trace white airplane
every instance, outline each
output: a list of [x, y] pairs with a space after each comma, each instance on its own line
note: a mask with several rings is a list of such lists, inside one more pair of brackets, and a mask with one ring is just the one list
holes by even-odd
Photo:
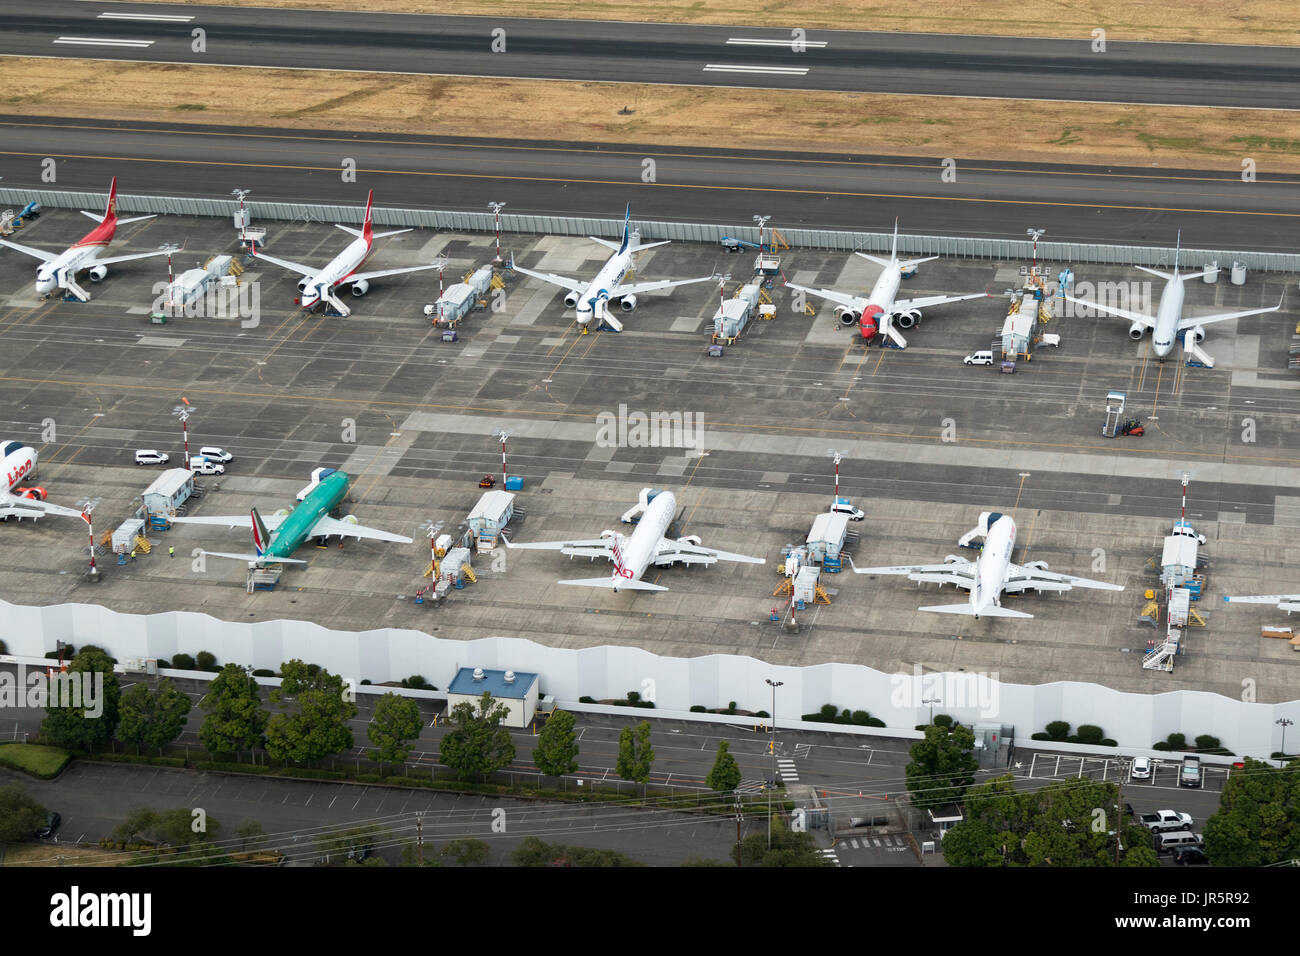
[[863, 338], [869, 342], [879, 331], [898, 348], [906, 348], [906, 340], [896, 329], [909, 329], [920, 323], [922, 309], [958, 301], [990, 297], [988, 292], [959, 295], [933, 295], [901, 300], [896, 298], [904, 271], [909, 271], [921, 263], [939, 258], [935, 256], [899, 262], [897, 255], [898, 220], [896, 219], [891, 257], [887, 260], [862, 252], [854, 254], [884, 267], [870, 292], [866, 297], [824, 289], [817, 289], [786, 282], [788, 287], [814, 295], [834, 303], [837, 317], [844, 326], [859, 325]]
[[0, 518], [6, 519], [12, 517], [37, 519], [48, 514], [69, 517], [84, 517], [81, 511], [46, 502], [44, 490], [38, 487], [19, 487], [19, 483], [34, 476], [37, 460], [36, 450], [17, 441], [9, 441], [0, 445], [0, 490]]
[[1194, 347], [1205, 338], [1204, 325], [1277, 311], [1281, 308], [1282, 302], [1277, 306], [1190, 318], [1182, 318], [1186, 281], [1202, 277], [1210, 270], [1180, 275], [1178, 271], [1181, 237], [1179, 232], [1176, 247], [1174, 270], [1172, 274], [1141, 266], [1135, 268], [1166, 280], [1157, 308], [1155, 317], [1066, 295], [1066, 299], [1074, 303], [1130, 321], [1129, 337], [1139, 341], [1149, 329], [1152, 333], [1153, 349], [1159, 361], [1163, 361], [1169, 355], [1178, 339], [1182, 340], [1185, 357], [1195, 353], [1209, 366], [1213, 367], [1213, 358]]
[[979, 537], [985, 537], [983, 548], [975, 562], [949, 554], [943, 564], [899, 566], [852, 569], [859, 574], [905, 575], [913, 581], [955, 585], [970, 591], [969, 601], [960, 604], [920, 607], [921, 611], [991, 617], [1032, 618], [1031, 614], [1001, 607], [1002, 593], [1021, 593], [1028, 590], [1065, 592], [1075, 587], [1122, 591], [1123, 587], [1064, 574], [1049, 572], [1045, 562], [1037, 561], [1021, 566], [1011, 562], [1017, 527], [1011, 516], [993, 512], [985, 512], [980, 515], [979, 524], [960, 540], [963, 546]]
[[[642, 576], [649, 566], [670, 566], [677, 563], [707, 565], [723, 560], [755, 564], [766, 563], [763, 559], [702, 547], [698, 536], [685, 536], [673, 540], [665, 536], [675, 514], [676, 498], [671, 492], [661, 491], [650, 498], [637, 527], [630, 536], [606, 529], [599, 538], [515, 544], [502, 536], [509, 549], [557, 550], [571, 557], [606, 558], [614, 562], [614, 570], [608, 578], [601, 577], [558, 581], [562, 584], [623, 590], [666, 591], [666, 587], [642, 581]], [[645, 489], [642, 493], [648, 495], [652, 489]]]
[[105, 213], [101, 216], [82, 209], [82, 214], [95, 220], [100, 224], [63, 252], [53, 253], [0, 238], [0, 244], [41, 260], [42, 264], [37, 267], [35, 288], [39, 295], [47, 296], [57, 288], [83, 302], [89, 301], [90, 295], [75, 282], [76, 273], [88, 268], [91, 281], [98, 282], [106, 277], [108, 265], [139, 259], [169, 254], [167, 249], [150, 252], [118, 256], [101, 259], [98, 255], [112, 242], [118, 225], [154, 218], [150, 215], [121, 219], [117, 218], [117, 184], [113, 177]]
[[1274, 604], [1278, 610], [1286, 611], [1288, 616], [1295, 611], [1300, 611], [1300, 593], [1293, 592], [1289, 594], [1283, 594], [1248, 596], [1226, 596], [1222, 599], [1227, 603], [1252, 604]]
[[630, 203], [626, 210], [621, 244], [595, 237], [588, 237], [592, 241], [615, 251], [591, 281], [581, 281], [554, 274], [534, 271], [516, 265], [511, 256], [510, 269], [568, 290], [564, 300], [565, 308], [576, 308], [576, 321], [585, 335], [594, 319], [598, 327], [607, 327], [615, 332], [623, 332], [623, 324], [608, 311], [609, 302], [617, 300], [623, 312], [630, 312], [636, 307], [638, 294], [690, 284], [713, 281], [713, 276], [683, 280], [657, 280], [623, 284], [623, 280], [631, 267], [634, 254], [670, 242], [663, 241], [639, 245], [630, 232]]
[[333, 290], [341, 284], [349, 284], [353, 297], [360, 297], [368, 291], [371, 280], [406, 273], [439, 268], [441, 263], [357, 273], [373, 252], [374, 240], [393, 236], [413, 230], [402, 229], [379, 233], [373, 233], [372, 216], [373, 190], [369, 190], [362, 229], [336, 224], [338, 228], [356, 237], [349, 245], [325, 266], [319, 269], [257, 251], [254, 258], [266, 260], [303, 276], [297, 285], [301, 296], [295, 301], [304, 309], [311, 310], [323, 302], [334, 309], [341, 317], [349, 316], [352, 311], [336, 297]]

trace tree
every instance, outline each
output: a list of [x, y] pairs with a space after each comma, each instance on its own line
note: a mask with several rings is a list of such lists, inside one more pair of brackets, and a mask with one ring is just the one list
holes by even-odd
[[46, 808], [29, 796], [20, 784], [0, 787], [0, 844], [12, 841], [31, 838], [37, 829], [45, 823], [47, 812]]
[[476, 705], [465, 701], [453, 708], [451, 718], [456, 726], [441, 739], [439, 751], [440, 762], [456, 771], [461, 777], [473, 774], [485, 775], [507, 766], [515, 757], [516, 749], [508, 731], [499, 725], [509, 712], [505, 705], [498, 705], [489, 692], [484, 692]]
[[138, 752], [142, 746], [147, 750], [156, 749], [161, 751], [164, 746], [178, 738], [193, 704], [188, 696], [177, 689], [169, 678], [164, 678], [155, 690], [144, 683], [134, 684], [122, 697], [120, 705], [120, 722], [117, 734], [119, 740], [129, 746], [134, 745]]
[[1219, 808], [1205, 823], [1203, 833], [1206, 853], [1214, 866], [1262, 866], [1300, 857], [1300, 765], [1294, 764], [1280, 768], [1246, 757], [1243, 769], [1232, 774], [1225, 784]]
[[925, 738], [912, 746], [910, 754], [912, 759], [905, 771], [908, 789], [914, 805], [919, 808], [929, 808], [960, 801], [968, 787], [974, 783], [974, 775], [979, 763], [972, 753], [974, 746], [974, 734], [970, 727], [954, 726], [951, 731], [939, 725], [930, 725], [925, 730]]
[[774, 815], [771, 824], [771, 845], [769, 850], [767, 833], [765, 829], [757, 831], [746, 837], [738, 847], [732, 847], [731, 858], [745, 867], [816, 867], [833, 865], [820, 852], [811, 834], [791, 832], [782, 823], [779, 817]]
[[541, 773], [551, 776], [561, 776], [575, 773], [578, 769], [578, 742], [574, 731], [576, 720], [572, 713], [562, 710], [556, 710], [547, 719], [538, 737], [534, 752], [534, 762]]
[[183, 807], [159, 812], [146, 807], [133, 810], [113, 832], [115, 838], [129, 843], [144, 840], [155, 844], [155, 848], [129, 860], [129, 865], [206, 866], [231, 864], [230, 858], [211, 841], [220, 825], [215, 819]]
[[367, 736], [376, 749], [370, 751], [370, 756], [381, 763], [381, 773], [383, 763], [403, 764], [410, 752], [412, 741], [418, 738], [423, 726], [423, 720], [418, 706], [414, 700], [388, 692], [377, 701], [372, 718], [367, 728]]
[[524, 839], [511, 855], [511, 865], [521, 867], [555, 866], [578, 867], [635, 867], [643, 864], [625, 855], [613, 851], [559, 844], [548, 844], [533, 835]]
[[260, 823], [254, 819], [249, 819], [244, 821], [236, 828], [235, 833], [241, 840], [241, 850], [246, 851], [251, 847], [255, 848], [265, 842], [265, 833]]
[[[113, 660], [100, 648], [89, 644], [81, 649], [67, 666], [68, 674], [55, 673], [54, 679], [66, 688], [65, 677], [77, 681], [82, 689], [82, 699], [79, 703], [74, 699], [66, 706], [49, 706], [41, 728], [42, 734], [56, 745], [75, 750], [88, 751], [111, 739], [118, 725], [121, 694], [120, 683], [113, 669]], [[91, 694], [103, 700], [90, 700]]]
[[999, 834], [987, 824], [979, 820], [962, 821], [950, 829], [944, 836], [942, 846], [944, 859], [950, 866], [969, 867], [1001, 866], [1004, 862], [999, 845]]
[[261, 707], [260, 689], [255, 679], [236, 663], [226, 664], [213, 681], [200, 705], [207, 714], [198, 732], [200, 743], [210, 754], [237, 753], [262, 746], [269, 714]]
[[389, 839], [390, 835], [388, 830], [376, 824], [367, 824], [331, 832], [318, 838], [316, 847], [324, 862], [346, 863], [348, 859], [368, 854], [376, 845]]
[[482, 865], [487, 864], [489, 857], [489, 845], [484, 841], [470, 838], [454, 839], [441, 849], [441, 856], [449, 858], [461, 866]]
[[[270, 716], [266, 725], [266, 749], [272, 759], [299, 762], [316, 761], [352, 747], [355, 739], [347, 722], [358, 714], [351, 689], [344, 684], [342, 678], [314, 665], [296, 659], [281, 664], [281, 686], [270, 693], [271, 701], [281, 707], [280, 711]], [[293, 697], [296, 708], [292, 711], [285, 710], [285, 697]]]
[[742, 778], [741, 772], [736, 760], [729, 752], [729, 743], [725, 740], [720, 740], [714, 764], [706, 779], [707, 785], [716, 792], [730, 792], [736, 790], [740, 783]]
[[616, 770], [623, 779], [639, 782], [645, 785], [648, 781], [655, 756], [650, 740], [651, 726], [648, 721], [643, 721], [633, 727], [625, 727], [620, 734]]

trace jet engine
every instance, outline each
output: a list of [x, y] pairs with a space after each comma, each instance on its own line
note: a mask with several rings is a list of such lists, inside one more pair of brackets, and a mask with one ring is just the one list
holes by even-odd
[[567, 308], [575, 308], [577, 305], [580, 297], [580, 293], [576, 291], [569, 291], [564, 298], [564, 303]]
[[898, 328], [906, 330], [912, 328], [919, 322], [921, 315], [919, 310], [912, 309], [907, 311], [895, 314], [894, 321]]
[[1206, 332], [1203, 326], [1198, 325], [1188, 330], [1184, 333], [1187, 338], [1190, 338], [1192, 343], [1199, 343], [1205, 339]]
[[1135, 322], [1130, 327], [1128, 331], [1129, 337], [1134, 340], [1141, 340], [1146, 330], [1144, 326], [1140, 323]]
[[342, 517], [341, 521], [354, 525], [358, 525], [359, 523], [358, 519], [352, 514], [347, 514]]
[[688, 535], [677, 538], [677, 543], [696, 547], [700, 547], [702, 543], [702, 539], [698, 536], [694, 535]]
[[857, 324], [859, 320], [859, 313], [851, 308], [843, 306], [837, 306], [835, 310], [838, 319], [841, 324], [847, 327], [851, 327]]
[[620, 306], [623, 312], [631, 312], [636, 306], [638, 301], [636, 295], [626, 295], [620, 298]]
[[369, 288], [369, 280], [362, 279], [352, 283], [351, 288], [351, 292], [354, 297], [359, 297], [365, 295]]
[[100, 282], [106, 277], [108, 270], [106, 266], [102, 265], [93, 265], [88, 271], [89, 276], [93, 282]]
[[304, 277], [298, 282], [297, 286], [300, 293], [305, 292], [308, 286], [309, 282], [308, 278]]

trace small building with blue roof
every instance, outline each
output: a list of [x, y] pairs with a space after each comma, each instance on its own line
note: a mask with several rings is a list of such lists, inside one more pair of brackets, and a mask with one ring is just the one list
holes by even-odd
[[495, 701], [507, 707], [508, 713], [502, 724], [507, 727], [526, 728], [532, 721], [536, 712], [539, 698], [539, 675], [535, 673], [477, 668], [461, 667], [448, 688], [448, 713], [461, 703], [477, 704], [485, 692], [490, 694]]

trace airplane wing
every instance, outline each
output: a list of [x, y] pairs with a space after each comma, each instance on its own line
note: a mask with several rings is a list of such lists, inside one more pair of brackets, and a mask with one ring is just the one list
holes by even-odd
[[[241, 515], [219, 516], [175, 517], [168, 519], [174, 523], [181, 523], [222, 526], [233, 528], [241, 528], [252, 530], [252, 520], [250, 514], [246, 513]], [[268, 531], [275, 531], [284, 520], [281, 516], [273, 514], [262, 518]]]
[[923, 309], [954, 302], [978, 298], [990, 297], [988, 293], [975, 293], [977, 294], [923, 296], [911, 299], [895, 300], [894, 310], [905, 311], [911, 309]]
[[856, 573], [887, 575], [905, 575], [910, 577], [917, 575], [916, 580], [934, 581], [940, 583], [960, 583], [958, 579], [968, 583], [972, 580], [975, 564], [962, 558], [940, 564], [857, 568], [850, 557], [850, 565]]
[[1222, 313], [1199, 317], [1185, 318], [1181, 319], [1178, 325], [1179, 332], [1196, 327], [1224, 321], [1277, 311], [1281, 308], [1281, 302], [1277, 306], [1230, 313]]
[[0, 238], [0, 244], [46, 262], [50, 261], [58, 257], [58, 253], [53, 253]]
[[1113, 307], [1104, 306], [1092, 301], [1080, 299], [1067, 295], [1066, 299], [1077, 304], [1119, 317], [1138, 324], [1147, 329], [1154, 329], [1155, 323], [1154, 319], [1150, 316], [1139, 313]]
[[866, 305], [868, 300], [864, 297], [856, 296], [831, 290], [817, 289], [802, 286], [791, 283], [786, 283], [787, 287], [820, 297], [834, 303], [860, 312]]
[[169, 255], [167, 250], [157, 250], [152, 252], [132, 254], [96, 259], [94, 264], [101, 265], [107, 265], [152, 257]]
[[311, 527], [310, 536], [315, 537], [332, 536], [368, 539], [407, 544], [412, 542], [412, 538], [334, 518], [323, 516]]
[[612, 560], [612, 551], [609, 538], [584, 539], [570, 539], [557, 541], [514, 543], [506, 536], [501, 535], [508, 549], [554, 550], [571, 557], [579, 556], [593, 558], [601, 557]]
[[435, 263], [433, 264], [375, 271], [351, 275], [343, 280], [342, 284], [354, 283], [360, 281], [369, 280], [401, 274], [438, 268], [441, 264]]
[[1124, 591], [1124, 586], [1111, 584], [1090, 579], [1052, 572], [1038, 568], [1009, 564], [1004, 590], [1012, 593], [1027, 590], [1050, 591], [1067, 591], [1074, 587], [1114, 591]]
[[663, 538], [656, 551], [655, 564], [674, 563], [709, 565], [721, 560], [755, 564], [765, 564], [765, 559], [698, 546]]
[[611, 299], [626, 295], [637, 294], [670, 288], [689, 284], [714, 281], [713, 276], [681, 280], [657, 280], [619, 285], [611, 293]]
[[582, 282], [559, 275], [534, 271], [515, 265], [512, 260], [511, 265], [512, 270], [563, 288], [575, 292], [581, 292], [585, 290], [588, 283]]
[[1300, 611], [1300, 594], [1287, 594], [1262, 595], [1250, 596], [1224, 596], [1223, 600], [1228, 603], [1270, 604], [1275, 606], [1280, 610], [1284, 610], [1289, 614], [1295, 611]]
[[310, 278], [314, 276], [318, 270], [286, 259], [281, 259], [259, 251], [254, 255], [254, 260], [266, 260], [290, 271], [296, 272], [305, 278]]
[[253, 553], [232, 553], [209, 551], [203, 550], [202, 554], [206, 556], [212, 556], [245, 561], [253, 563], [278, 564], [298, 564], [307, 565], [307, 561], [301, 559], [282, 557], [271, 558]]
[[14, 517], [35, 519], [47, 515], [81, 518], [82, 514], [81, 510], [66, 507], [44, 501], [7, 494], [0, 494], [0, 518]]

